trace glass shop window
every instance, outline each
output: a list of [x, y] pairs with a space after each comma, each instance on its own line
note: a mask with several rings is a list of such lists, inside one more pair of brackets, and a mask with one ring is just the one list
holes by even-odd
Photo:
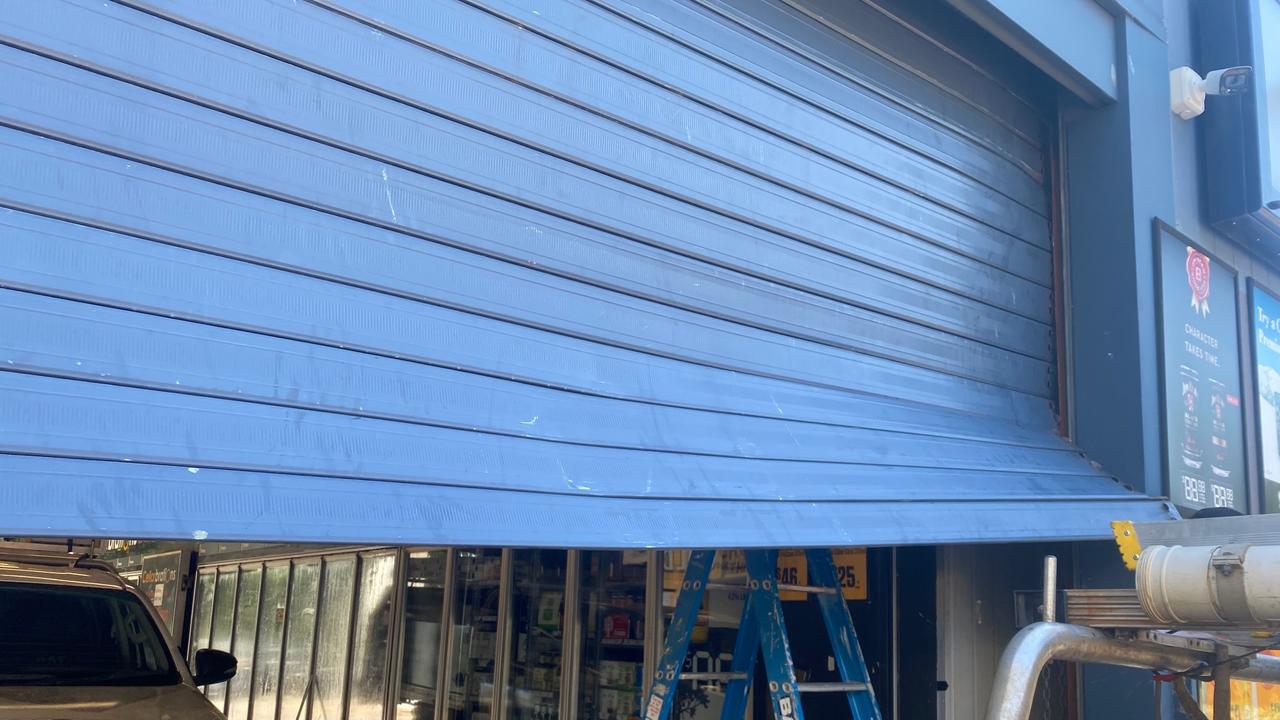
[[396, 567], [395, 552], [373, 551], [354, 556], [309, 557], [226, 566], [199, 571], [193, 649], [209, 646], [231, 650], [238, 660], [238, 673], [215, 695], [211, 688], [209, 698], [232, 720], [363, 720], [367, 718], [381, 720], [388, 672], [391, 615]]
[[366, 553], [360, 557], [360, 575], [356, 603], [356, 615], [353, 636], [350, 688], [348, 698], [347, 720], [381, 720], [384, 711], [390, 649], [393, 598], [395, 593], [396, 557], [395, 553]]
[[494, 549], [479, 550], [457, 549], [455, 560], [455, 591], [450, 642], [451, 676], [448, 680], [448, 698], [445, 715], [450, 720], [489, 720], [493, 710], [494, 692], [493, 688], [501, 579], [501, 551]]
[[580, 611], [581, 633], [583, 641], [579, 683], [578, 720], [623, 720], [640, 717], [643, 689], [647, 553], [643, 551], [601, 552], [582, 553]]
[[286, 636], [279, 705], [279, 717], [283, 720], [305, 718], [311, 692], [310, 683], [320, 581], [321, 564], [319, 559], [295, 561], [293, 565], [286, 624]]
[[[218, 571], [212, 613], [212, 626], [210, 648], [230, 652], [236, 601], [236, 592], [238, 576], [238, 569], [233, 567]], [[206, 694], [210, 702], [220, 710], [224, 709], [226, 690], [225, 684], [207, 686]]]
[[310, 698], [310, 720], [341, 720], [343, 716], [344, 693], [348, 675], [348, 653], [350, 640], [351, 618], [355, 584], [356, 557], [346, 556], [325, 559], [323, 568], [324, 578], [320, 594], [312, 684]]
[[238, 661], [237, 673], [227, 684], [227, 708], [226, 713], [228, 720], [248, 720], [249, 698], [252, 685], [254, 651], [263, 571], [261, 567], [245, 567], [240, 569], [240, 575], [232, 649]]
[[253, 720], [274, 720], [276, 716], [288, 596], [289, 567], [288, 563], [267, 565], [260, 600], [256, 652], [251, 675], [252, 679], [251, 710]]
[[193, 658], [196, 649], [208, 648], [209, 636], [212, 620], [213, 601], [216, 577], [216, 573], [211, 570], [203, 570], [198, 573], [196, 597], [194, 602], [193, 613], [194, 621], [190, 639], [191, 655]]
[[562, 550], [517, 550], [512, 552], [513, 574], [511, 605], [511, 633], [509, 644], [511, 659], [507, 692], [507, 717], [511, 720], [556, 720], [559, 716], [560, 689], [564, 640], [564, 607], [567, 564], [567, 552]]
[[208, 648], [212, 621], [213, 604], [215, 591], [216, 573], [211, 570], [203, 570], [198, 573], [196, 588], [196, 596], [194, 604], [192, 630], [189, 644], [191, 660], [198, 649]]
[[400, 688], [396, 716], [397, 720], [430, 720], [434, 717], [441, 652], [441, 635], [448, 550], [417, 550], [409, 552], [406, 573], [403, 658]]

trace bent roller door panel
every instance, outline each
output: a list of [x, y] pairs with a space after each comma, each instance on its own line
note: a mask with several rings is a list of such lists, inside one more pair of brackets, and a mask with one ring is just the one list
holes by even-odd
[[95, 500], [104, 504], [92, 533], [107, 536], [136, 533], [149, 537], [287, 538], [299, 541], [328, 542], [459, 544], [538, 547], [569, 541], [582, 548], [655, 547], [805, 547], [1026, 541], [1051, 537], [1066, 540], [1095, 539], [1115, 516], [1155, 522], [1171, 517], [1162, 504], [1133, 494], [1120, 494], [1106, 503], [1096, 498], [1016, 501], [1001, 497], [964, 503], [944, 501], [914, 503], [865, 501], [809, 503], [655, 499], [602, 503], [578, 496], [531, 495], [496, 489], [434, 488], [396, 484], [353, 484], [345, 479], [209, 469], [192, 474], [189, 469], [145, 464], [132, 465], [122, 489], [122, 474], [116, 463], [0, 455], [0, 472], [40, 486], [42, 493], [14, 493], [22, 513], [7, 521], [16, 533], [36, 534], [66, 522], [66, 503]]
[[884, 544], [1102, 536], [1111, 517], [1160, 518], [1165, 507], [1124, 490], [1053, 433], [1052, 251], [1043, 159], [1047, 109], [1034, 70], [1007, 67], [1007, 55], [924, 35], [934, 27], [888, 5], [754, 2], [511, 2], [121, 0], [111, 4], [56, 0], [14, 6], [0, 32], [0, 77], [19, 90], [0, 105], [0, 226], [7, 243], [0, 284], [0, 494], [0, 527], [17, 534], [576, 546]]

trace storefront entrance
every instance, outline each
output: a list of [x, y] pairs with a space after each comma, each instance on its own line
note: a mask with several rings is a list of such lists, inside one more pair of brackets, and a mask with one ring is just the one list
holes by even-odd
[[[676, 598], [688, 551], [594, 551], [459, 548], [325, 548], [209, 544], [202, 547], [190, 605], [190, 652], [206, 647], [230, 650], [240, 659], [240, 672], [230, 684], [210, 688], [208, 696], [234, 720], [432, 720], [623, 720], [637, 718]], [[936, 663], [932, 548], [876, 549], [836, 549], [835, 557], [878, 698], [887, 718], [895, 706], [932, 714]], [[740, 551], [719, 552], [685, 667], [688, 673], [717, 673], [729, 670], [744, 596], [745, 564]], [[810, 682], [836, 679], [817, 606], [800, 593], [783, 593], [784, 609], [798, 674]], [[722, 680], [702, 678], [681, 682], [674, 717], [680, 720], [718, 720], [724, 697]], [[805, 697], [805, 712], [812, 717], [843, 717], [840, 695]], [[800, 551], [783, 551], [777, 564], [780, 582], [805, 584]], [[765, 695], [754, 691], [749, 716], [767, 718]]]

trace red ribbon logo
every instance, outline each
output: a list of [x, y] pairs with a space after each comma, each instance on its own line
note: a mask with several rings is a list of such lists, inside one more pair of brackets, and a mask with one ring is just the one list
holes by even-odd
[[1187, 247], [1187, 257], [1185, 266], [1189, 286], [1191, 290], [1191, 306], [1200, 314], [1207, 317], [1209, 312], [1208, 299], [1210, 291], [1210, 262], [1208, 257], [1191, 247]]

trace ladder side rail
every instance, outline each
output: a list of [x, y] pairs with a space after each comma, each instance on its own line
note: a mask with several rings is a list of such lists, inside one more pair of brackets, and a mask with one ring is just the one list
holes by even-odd
[[776, 584], [777, 551], [752, 550], [747, 552], [747, 562], [753, 611], [759, 632], [759, 640], [767, 673], [770, 696], [776, 720], [803, 720], [803, 713], [780, 600]]
[[744, 678], [731, 680], [724, 688], [725, 698], [721, 714], [721, 720], [742, 720], [745, 716], [748, 698], [754, 676], [756, 661], [760, 645], [759, 625], [756, 621], [754, 611], [754, 593], [747, 592], [736, 638], [730, 672], [743, 674]]
[[846, 692], [854, 720], [881, 720], [881, 714], [877, 703], [849, 609], [840, 587], [831, 549], [808, 549], [806, 553], [810, 582], [814, 585], [836, 589], [836, 593], [820, 593], [816, 595], [831, 643], [838, 670], [844, 683], [864, 683], [867, 690]]
[[668, 720], [671, 714], [680, 674], [683, 668], [715, 556], [716, 550], [698, 550], [691, 553], [677, 600], [675, 611], [665, 635], [664, 647], [645, 706], [645, 720]]

